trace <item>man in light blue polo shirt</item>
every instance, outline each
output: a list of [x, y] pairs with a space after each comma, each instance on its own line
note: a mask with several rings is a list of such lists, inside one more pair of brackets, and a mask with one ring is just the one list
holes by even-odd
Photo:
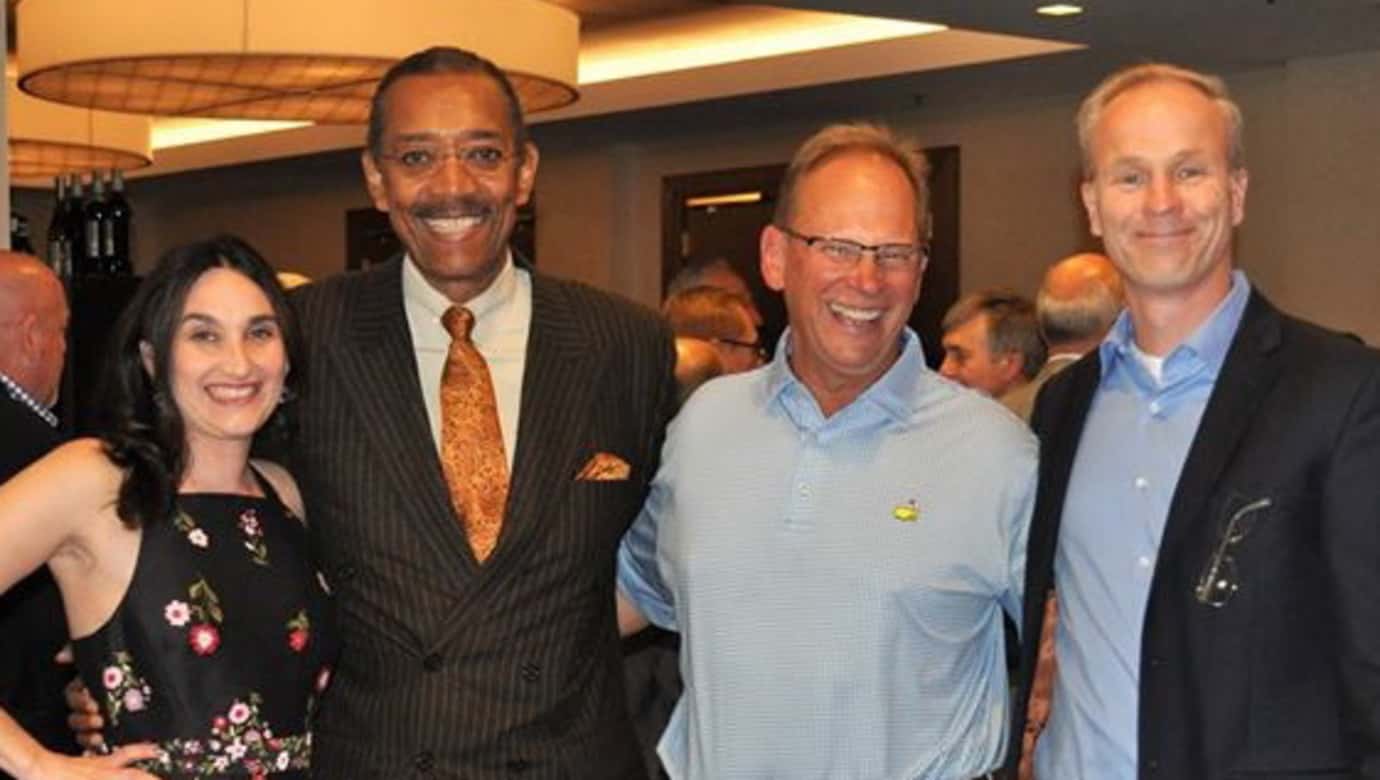
[[711, 381], [699, 390], [672, 425], [648, 503], [622, 545], [618, 571], [625, 628], [641, 618], [681, 633], [685, 689], [659, 751], [672, 778], [906, 779], [968, 780], [1000, 766], [1007, 740], [1008, 716], [1002, 609], [1019, 621], [1024, 547], [1035, 482], [1036, 443], [1019, 420], [995, 403], [927, 370], [917, 336], [905, 326], [919, 293], [925, 262], [926, 191], [922, 160], [887, 130], [869, 124], [828, 127], [803, 144], [785, 175], [776, 215], [761, 237], [763, 279], [784, 294], [790, 323], [771, 364], [752, 372]]

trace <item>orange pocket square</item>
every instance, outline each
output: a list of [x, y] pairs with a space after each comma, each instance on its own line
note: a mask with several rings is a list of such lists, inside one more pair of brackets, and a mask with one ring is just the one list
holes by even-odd
[[631, 467], [625, 460], [615, 454], [606, 452], [598, 452], [591, 457], [575, 476], [576, 481], [621, 481], [626, 480], [630, 477]]

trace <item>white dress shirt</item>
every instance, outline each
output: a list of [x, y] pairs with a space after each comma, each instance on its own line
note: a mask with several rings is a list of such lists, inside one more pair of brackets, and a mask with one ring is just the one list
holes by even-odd
[[[521, 391], [532, 312], [531, 278], [528, 272], [515, 266], [509, 253], [492, 285], [463, 305], [475, 316], [471, 339], [487, 363], [493, 384], [506, 459], [511, 473], [518, 429]], [[440, 385], [443, 370], [452, 339], [440, 320], [446, 311], [454, 304], [427, 282], [409, 255], [402, 264], [402, 284], [405, 311], [412, 340], [417, 370], [434, 441], [439, 450], [441, 428], [440, 415]]]

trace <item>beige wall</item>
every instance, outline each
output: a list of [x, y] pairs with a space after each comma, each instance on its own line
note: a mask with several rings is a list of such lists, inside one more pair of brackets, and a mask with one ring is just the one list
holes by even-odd
[[[1258, 285], [1286, 308], [1380, 344], [1380, 154], [1380, 51], [1297, 60], [1269, 69], [1227, 75], [1247, 117], [1246, 145], [1251, 174], [1246, 224], [1239, 233], [1238, 258]], [[660, 291], [661, 178], [668, 175], [784, 162], [798, 142], [824, 121], [855, 117], [833, 116], [714, 130], [712, 120], [646, 141], [637, 134], [594, 142], [551, 128], [537, 128], [544, 147], [538, 184], [538, 257], [543, 270], [616, 290], [645, 303], [654, 303]], [[1001, 284], [1032, 292], [1046, 263], [1078, 249], [1095, 246], [1076, 198], [1077, 154], [1071, 121], [1080, 95], [1068, 94], [978, 103], [937, 94], [923, 108], [883, 117], [928, 145], [961, 145], [961, 277], [964, 290]], [[132, 182], [131, 194], [137, 213], [136, 249], [143, 265], [169, 245], [225, 229], [246, 236], [280, 266], [321, 277], [344, 265], [344, 210], [368, 205], [354, 154], [330, 155]], [[22, 193], [15, 199], [40, 229], [46, 224], [47, 193]]]

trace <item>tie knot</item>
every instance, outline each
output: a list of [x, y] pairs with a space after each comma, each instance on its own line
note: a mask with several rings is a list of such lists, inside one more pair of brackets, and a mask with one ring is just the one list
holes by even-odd
[[442, 323], [454, 340], [469, 341], [474, 322], [474, 316], [468, 309], [460, 306], [452, 306], [443, 314]]

